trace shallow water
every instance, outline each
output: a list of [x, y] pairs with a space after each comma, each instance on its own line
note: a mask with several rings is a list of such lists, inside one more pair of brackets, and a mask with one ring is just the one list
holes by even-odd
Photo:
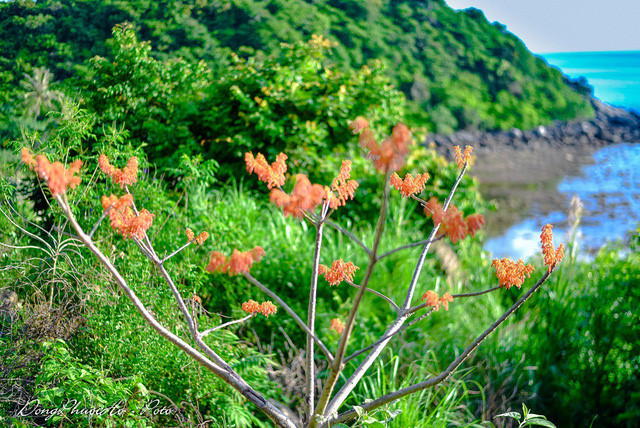
[[[640, 223], [640, 144], [617, 144], [598, 150], [590, 156], [583, 157], [580, 165], [573, 171], [569, 168], [546, 174], [550, 181], [536, 180], [536, 176], [530, 176], [528, 184], [516, 166], [512, 171], [513, 179], [501, 176], [504, 191], [491, 194], [497, 183], [489, 184], [486, 176], [483, 185], [503, 209], [513, 203], [513, 196], [524, 189], [526, 194], [532, 183], [537, 188], [533, 191], [537, 197], [522, 199], [534, 199], [530, 205], [516, 204], [515, 217], [506, 222], [500, 215], [500, 208], [487, 216], [489, 235], [485, 247], [497, 257], [525, 258], [539, 252], [539, 237], [542, 226], [547, 223], [554, 224], [554, 236], [557, 244], [568, 238], [564, 236], [570, 227], [569, 219], [570, 201], [575, 194], [579, 197], [584, 207], [578, 230], [581, 247], [587, 250], [596, 249], [608, 242], [626, 238]], [[569, 175], [557, 179], [558, 172], [569, 171]], [[484, 178], [479, 177], [482, 184]]]

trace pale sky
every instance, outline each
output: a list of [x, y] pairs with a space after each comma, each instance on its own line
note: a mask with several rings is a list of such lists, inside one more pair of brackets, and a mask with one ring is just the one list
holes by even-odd
[[482, 10], [490, 22], [497, 21], [503, 24], [524, 42], [531, 51], [538, 53], [583, 51], [609, 51], [640, 50], [640, 0], [446, 0], [448, 5], [457, 9], [472, 7]]

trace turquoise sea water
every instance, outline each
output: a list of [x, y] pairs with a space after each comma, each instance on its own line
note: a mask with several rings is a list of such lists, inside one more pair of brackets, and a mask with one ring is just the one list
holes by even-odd
[[625, 51], [621, 52], [582, 52], [546, 54], [541, 56], [551, 65], [559, 68], [567, 75], [573, 78], [584, 76], [594, 88], [596, 97], [607, 103], [640, 111], [640, 51]]
[[[592, 163], [583, 166], [579, 176], [567, 177], [559, 183], [557, 190], [566, 199], [565, 207], [574, 195], [579, 196], [584, 206], [581, 224], [578, 232], [582, 248], [595, 249], [608, 242], [623, 239], [640, 224], [640, 142], [634, 141], [608, 146], [594, 153]], [[640, 112], [640, 51], [628, 52], [586, 52], [549, 54], [543, 56], [549, 63], [559, 68], [566, 74], [574, 78], [584, 76], [593, 87], [595, 96], [605, 102]], [[554, 229], [557, 242], [561, 242], [567, 227], [567, 213], [559, 211], [543, 214], [533, 207], [531, 211], [523, 214], [521, 220], [498, 237], [487, 239], [486, 248], [497, 256], [523, 258], [539, 253], [539, 238], [541, 226], [549, 222], [558, 226]]]

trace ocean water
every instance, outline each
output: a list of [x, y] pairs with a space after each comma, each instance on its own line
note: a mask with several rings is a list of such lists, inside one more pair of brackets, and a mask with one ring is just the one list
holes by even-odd
[[623, 51], [621, 52], [587, 52], [557, 53], [540, 55], [551, 65], [560, 68], [562, 72], [573, 78], [584, 76], [593, 87], [595, 96], [606, 103], [628, 108], [640, 112], [640, 51]]
[[[580, 175], [563, 178], [555, 190], [565, 197], [565, 208], [573, 196], [578, 196], [584, 205], [581, 222], [577, 232], [582, 249], [596, 249], [609, 242], [624, 239], [640, 225], [640, 142], [632, 141], [605, 147], [595, 152], [589, 164], [583, 164]], [[550, 64], [559, 68], [567, 75], [574, 78], [584, 76], [594, 88], [594, 95], [604, 102], [640, 112], [640, 51], [627, 52], [585, 52], [548, 54], [543, 56]], [[485, 247], [498, 257], [526, 258], [540, 252], [539, 236], [542, 225], [549, 223], [557, 225], [554, 230], [556, 244], [567, 240], [568, 213], [559, 211], [542, 214], [533, 207], [530, 211], [522, 213], [521, 219], [499, 236], [487, 240]]]

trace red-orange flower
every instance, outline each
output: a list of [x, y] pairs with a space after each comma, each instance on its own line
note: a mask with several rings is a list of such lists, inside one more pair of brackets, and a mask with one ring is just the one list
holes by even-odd
[[463, 154], [459, 146], [454, 146], [454, 151], [455, 159], [460, 170], [464, 167], [465, 163], [468, 163], [468, 165], [472, 165], [472, 158], [471, 153], [473, 149], [472, 146], [467, 145]]
[[334, 286], [345, 280], [352, 282], [355, 271], [359, 268], [351, 262], [345, 262], [341, 259], [334, 261], [330, 270], [327, 266], [320, 264], [318, 270], [319, 274], [324, 276], [327, 281], [330, 285]]
[[496, 276], [499, 280], [499, 286], [509, 289], [513, 286], [521, 287], [526, 278], [530, 276], [534, 269], [533, 265], [525, 265], [522, 260], [515, 261], [505, 258], [501, 260], [496, 259], [492, 261], [492, 267], [495, 267], [496, 271]]
[[205, 231], [202, 231], [196, 238], [196, 242], [198, 245], [202, 245], [208, 238], [209, 237], [209, 233]]
[[193, 231], [189, 228], [187, 228], [185, 232], [187, 236], [189, 242], [194, 241], [199, 245], [201, 245], [207, 240], [209, 236], [209, 232], [202, 232], [196, 237]]
[[447, 311], [448, 309], [448, 304], [451, 302], [453, 302], [453, 295], [452, 297], [450, 293], [447, 292], [440, 298], [440, 302]]
[[284, 175], [287, 169], [286, 162], [287, 156], [283, 153], [281, 153], [277, 156], [276, 161], [269, 165], [264, 156], [259, 153], [255, 158], [251, 152], [247, 152], [245, 155], [245, 161], [248, 173], [252, 173], [255, 172], [260, 180], [267, 183], [269, 189], [283, 185], [285, 181], [285, 177]]
[[410, 173], [405, 176], [404, 181], [399, 177], [397, 173], [393, 173], [390, 179], [390, 184], [398, 190], [404, 197], [408, 197], [412, 195], [420, 192], [424, 190], [426, 182], [429, 177], [429, 173], [425, 173], [418, 175], [414, 178]]
[[185, 232], [187, 236], [188, 240], [189, 241], [193, 241], [195, 238], [195, 236], [193, 232], [190, 228], [187, 228]]
[[387, 137], [381, 144], [378, 144], [370, 129], [366, 120], [359, 116], [349, 127], [355, 132], [362, 131], [360, 135], [360, 144], [369, 150], [369, 156], [373, 161], [376, 168], [381, 172], [394, 171], [399, 170], [405, 163], [409, 148], [411, 133], [406, 125], [400, 123], [393, 128], [391, 136]]
[[45, 180], [51, 193], [54, 197], [60, 194], [65, 193], [67, 189], [73, 188], [81, 182], [81, 178], [74, 175], [80, 171], [82, 164], [82, 160], [77, 160], [70, 164], [68, 170], [62, 163], [58, 162], [51, 163], [44, 155], [38, 155], [34, 157], [28, 148], [21, 148], [22, 161], [30, 167], [41, 179]]
[[101, 202], [104, 210], [110, 209], [108, 213], [111, 226], [114, 229], [125, 238], [131, 237], [139, 240], [143, 239], [146, 232], [151, 225], [154, 217], [148, 210], [142, 208], [137, 217], [131, 207], [133, 206], [133, 197], [130, 193], [119, 198], [112, 194], [108, 197], [103, 195]]
[[355, 191], [359, 184], [354, 180], [350, 180], [351, 166], [351, 161], [347, 161], [343, 161], [338, 175], [332, 182], [330, 190], [326, 189], [327, 197], [329, 201], [329, 205], [331, 209], [335, 209], [346, 204], [346, 201], [354, 198]]
[[311, 211], [321, 204], [327, 194], [326, 190], [323, 186], [316, 184], [312, 184], [306, 176], [299, 173], [296, 177], [297, 181], [294, 189], [290, 196], [278, 189], [272, 189], [270, 197], [271, 202], [283, 209], [283, 213], [287, 216], [291, 215], [296, 218], [302, 219], [304, 215], [304, 211]]
[[259, 312], [260, 313], [266, 317], [268, 317], [271, 315], [275, 314], [277, 311], [277, 307], [270, 301], [265, 301], [260, 305]]
[[484, 217], [480, 214], [474, 214], [466, 217], [465, 221], [469, 234], [474, 238], [475, 234], [485, 223]]
[[330, 329], [336, 331], [340, 335], [343, 331], [345, 326], [343, 322], [339, 319], [335, 318], [331, 320]]
[[217, 251], [212, 252], [209, 263], [206, 268], [206, 271], [211, 272], [227, 273], [231, 276], [236, 275], [242, 272], [249, 272], [254, 262], [258, 262], [265, 253], [261, 247], [257, 246], [251, 250], [246, 252], [240, 252], [235, 248], [230, 258], [228, 258], [221, 253]]
[[29, 149], [25, 147], [23, 147], [22, 149], [21, 147], [22, 162], [29, 166], [32, 170], [34, 166], [35, 168], [36, 162], [33, 155]]
[[250, 314], [252, 314], [257, 313], [260, 309], [260, 304], [254, 300], [250, 299], [242, 304], [242, 310]]
[[436, 312], [439, 308], [440, 304], [440, 300], [439, 295], [435, 292], [431, 290], [426, 291], [421, 298], [421, 300], [424, 300], [427, 305], [433, 307]]
[[448, 309], [448, 304], [453, 301], [453, 296], [447, 292], [441, 297], [434, 291], [428, 290], [421, 298], [421, 300], [424, 300], [427, 305], [433, 307], [434, 311], [438, 311], [441, 304], [447, 311]]
[[135, 183], [137, 180], [138, 169], [139, 163], [136, 157], [131, 157], [124, 168], [120, 169], [116, 168], [112, 165], [110, 163], [105, 154], [101, 154], [98, 159], [98, 163], [102, 171], [109, 176], [110, 176], [115, 184], [119, 184], [123, 189], [125, 185], [129, 185]]
[[547, 267], [548, 265], [548, 270], [550, 273], [557, 263], [559, 263], [563, 259], [565, 247], [563, 243], [556, 249], [554, 249], [553, 240], [552, 225], [547, 224], [543, 227], [541, 235], [542, 251], [544, 258], [544, 262]]
[[139, 240], [143, 239], [147, 231], [152, 224], [154, 215], [147, 210], [143, 209], [139, 212], [138, 216], [134, 216], [132, 220], [129, 223], [125, 233], [122, 234], [124, 238], [130, 237], [135, 238]]
[[227, 272], [228, 266], [225, 270], [224, 266], [228, 263], [228, 258], [218, 251], [214, 251], [210, 256], [209, 264], [207, 266], [205, 270], [212, 273], [215, 272]]
[[479, 214], [475, 214], [464, 219], [462, 214], [454, 205], [449, 205], [448, 209], [444, 211], [443, 206], [439, 203], [435, 197], [431, 197], [425, 206], [425, 214], [432, 217], [435, 225], [440, 225], [440, 229], [454, 244], [463, 239], [470, 233], [473, 237], [477, 230], [484, 224], [484, 220], [483, 216]]
[[369, 122], [364, 118], [365, 117], [359, 116], [348, 126], [350, 130], [355, 133], [365, 129], [370, 127], [369, 126]]
[[251, 299], [250, 300], [242, 304], [242, 310], [250, 314], [259, 313], [267, 317], [276, 313], [278, 308], [270, 301], [266, 301], [260, 304], [255, 301]]

